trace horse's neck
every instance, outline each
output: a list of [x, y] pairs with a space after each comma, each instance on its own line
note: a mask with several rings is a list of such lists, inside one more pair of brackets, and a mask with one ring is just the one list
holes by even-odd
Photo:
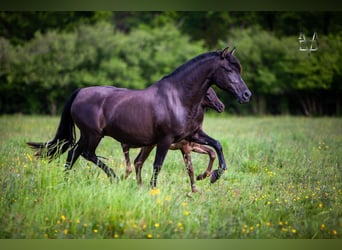
[[216, 69], [213, 65], [216, 65], [211, 61], [214, 59], [206, 59], [206, 62], [200, 61], [194, 64], [183, 70], [170, 79], [175, 86], [181, 91], [185, 102], [189, 102], [197, 106], [201, 103], [206, 93], [211, 85], [210, 79], [212, 74], [214, 73]]

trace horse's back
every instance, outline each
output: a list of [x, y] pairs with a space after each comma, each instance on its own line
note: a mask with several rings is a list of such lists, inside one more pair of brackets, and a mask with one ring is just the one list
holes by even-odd
[[155, 116], [153, 113], [153, 94], [148, 91], [132, 90], [107, 86], [101, 86], [97, 87], [89, 87], [81, 89], [71, 108], [71, 113], [74, 120], [80, 130], [89, 131], [89, 130], [102, 135], [107, 135], [112, 137], [121, 142], [128, 142], [132, 145], [150, 144], [154, 139], [154, 120]]

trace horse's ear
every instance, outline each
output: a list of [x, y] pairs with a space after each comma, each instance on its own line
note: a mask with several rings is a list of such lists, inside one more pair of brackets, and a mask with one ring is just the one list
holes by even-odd
[[221, 55], [221, 59], [227, 58], [226, 57], [228, 53], [228, 50], [229, 46], [227, 47], [226, 48], [222, 50]]
[[231, 50], [230, 54], [233, 55], [234, 55], [235, 51], [236, 51], [236, 47], [235, 47]]

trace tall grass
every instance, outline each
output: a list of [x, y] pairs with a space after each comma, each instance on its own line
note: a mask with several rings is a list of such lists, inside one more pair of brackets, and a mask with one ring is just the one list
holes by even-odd
[[[25, 141], [47, 141], [53, 137], [59, 121], [59, 117], [19, 116], [1, 116], [0, 121], [0, 174], [1, 178], [0, 195], [0, 238], [189, 238], [341, 238], [342, 230], [342, 183], [341, 179], [342, 145], [342, 118], [265, 117], [261, 118], [219, 117], [206, 116], [204, 130], [222, 143], [227, 163], [228, 169], [217, 183], [211, 185], [208, 179], [196, 182], [199, 192], [192, 195], [188, 178], [180, 152], [169, 151], [158, 179], [158, 189], [151, 190], [148, 184], [152, 174], [153, 153], [146, 163], [143, 170], [144, 187], [138, 187], [133, 173], [127, 180], [110, 183], [105, 174], [93, 164], [81, 159], [77, 161], [67, 182], [64, 178], [63, 167], [66, 155], [50, 163], [45, 160], [38, 160], [33, 157], [33, 152], [25, 145]], [[96, 153], [106, 158], [105, 162], [120, 176], [125, 172], [125, 163], [119, 144], [108, 137], [103, 139]], [[196, 174], [201, 172], [207, 167], [208, 157], [193, 153], [192, 158]], [[136, 149], [131, 151], [132, 158], [138, 153]]]

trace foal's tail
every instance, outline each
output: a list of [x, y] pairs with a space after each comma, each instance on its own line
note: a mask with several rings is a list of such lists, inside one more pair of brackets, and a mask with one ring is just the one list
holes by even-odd
[[65, 152], [68, 148], [74, 145], [76, 136], [75, 133], [75, 125], [70, 112], [72, 103], [80, 90], [79, 88], [78, 90], [74, 91], [67, 101], [64, 107], [56, 134], [53, 140], [45, 143], [27, 142], [28, 145], [36, 151], [35, 155], [39, 158], [47, 158], [51, 160], [59, 156]]

